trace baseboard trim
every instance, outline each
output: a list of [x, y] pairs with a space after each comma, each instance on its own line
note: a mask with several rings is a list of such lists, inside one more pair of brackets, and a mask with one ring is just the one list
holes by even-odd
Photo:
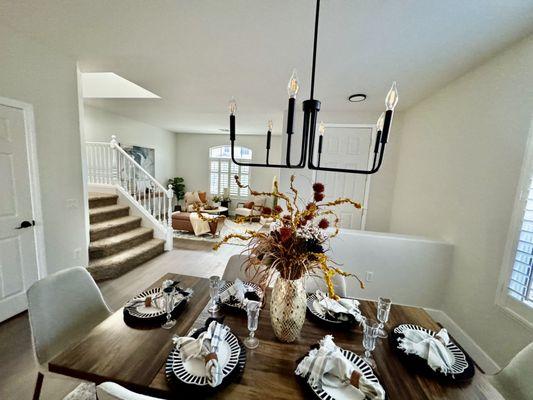
[[500, 371], [501, 367], [462, 329], [458, 324], [443, 311], [428, 308], [424, 308], [433, 319], [438, 322], [447, 329], [451, 336], [453, 336], [457, 341], [486, 374], [494, 374]]

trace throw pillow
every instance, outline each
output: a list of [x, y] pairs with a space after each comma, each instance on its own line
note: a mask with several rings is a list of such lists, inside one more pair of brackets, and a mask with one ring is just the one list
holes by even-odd
[[248, 209], [252, 209], [254, 205], [254, 202], [252, 201], [248, 202], [245, 202], [243, 205], [243, 207]]
[[207, 203], [207, 193], [205, 192], [198, 192], [198, 196], [200, 200], [201, 203]]

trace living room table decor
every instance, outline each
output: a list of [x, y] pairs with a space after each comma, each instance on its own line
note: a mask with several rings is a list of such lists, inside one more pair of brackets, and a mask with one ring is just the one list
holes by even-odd
[[[275, 181], [272, 192], [258, 192], [241, 183], [238, 176], [234, 177], [239, 188], [247, 188], [252, 196], [267, 196], [281, 200], [285, 208], [278, 205], [271, 211], [272, 222], [269, 231], [265, 232], [246, 231], [245, 234], [229, 234], [213, 247], [217, 250], [221, 245], [236, 237], [247, 242], [250, 255], [246, 269], [248, 274], [253, 276], [251, 280], [261, 282], [265, 287], [275, 272], [280, 273], [274, 284], [270, 301], [270, 312], [272, 327], [277, 338], [283, 342], [294, 342], [299, 336], [305, 319], [307, 300], [304, 284], [305, 276], [311, 273], [318, 273], [322, 275], [328, 289], [328, 296], [333, 299], [339, 299], [335, 293], [332, 277], [337, 274], [354, 277], [359, 281], [360, 287], [364, 289], [364, 284], [356, 275], [345, 272], [336, 266], [327, 254], [329, 240], [337, 236], [339, 219], [333, 208], [342, 204], [350, 204], [357, 208], [361, 208], [361, 204], [347, 198], [341, 198], [331, 201], [325, 201], [325, 186], [320, 183], [313, 184], [313, 198], [308, 200], [302, 198], [294, 185], [295, 176], [291, 176], [290, 185], [291, 194], [281, 193]], [[330, 220], [334, 222], [330, 229]]]

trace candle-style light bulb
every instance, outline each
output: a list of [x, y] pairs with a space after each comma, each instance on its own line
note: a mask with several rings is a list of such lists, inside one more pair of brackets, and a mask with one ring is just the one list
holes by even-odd
[[382, 131], [384, 126], [385, 113], [383, 112], [378, 119], [376, 123], [376, 125], [377, 131]]
[[228, 106], [230, 115], [235, 115], [237, 108], [237, 104], [234, 98], [232, 98], [229, 103]]
[[323, 136], [325, 132], [325, 127], [323, 122], [321, 121], [319, 125], [319, 129], [318, 129], [320, 137], [321, 136]]
[[394, 110], [394, 109], [398, 102], [398, 97], [397, 86], [396, 81], [394, 81], [391, 88], [386, 97], [385, 103], [387, 110]]
[[298, 78], [296, 69], [293, 69], [293, 71], [287, 87], [288, 91], [289, 97], [294, 98], [295, 98], [297, 93], [299, 89]]
[[269, 120], [267, 125], [269, 133], [270, 132], [272, 132], [273, 128], [273, 121], [271, 120]]

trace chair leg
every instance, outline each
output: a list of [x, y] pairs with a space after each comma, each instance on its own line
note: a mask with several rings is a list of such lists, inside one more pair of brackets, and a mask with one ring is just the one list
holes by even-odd
[[33, 400], [39, 400], [42, 386], [43, 382], [44, 376], [41, 372], [38, 372], [37, 378], [34, 391]]

